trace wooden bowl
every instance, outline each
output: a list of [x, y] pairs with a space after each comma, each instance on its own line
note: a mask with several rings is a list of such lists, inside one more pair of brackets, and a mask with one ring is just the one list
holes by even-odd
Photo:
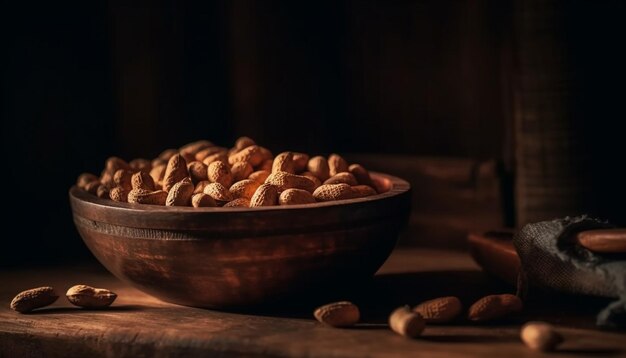
[[386, 174], [372, 173], [372, 177], [384, 192], [370, 197], [332, 202], [303, 205], [250, 208], [209, 208], [169, 207], [121, 203], [98, 198], [75, 187], [71, 188], [69, 194], [75, 225], [89, 249], [106, 268], [120, 279], [147, 293], [166, 301], [189, 306], [224, 309], [235, 309], [271, 303], [286, 297], [296, 296], [371, 277], [384, 262], [395, 245], [400, 230], [407, 221], [410, 208], [410, 185], [404, 180]]

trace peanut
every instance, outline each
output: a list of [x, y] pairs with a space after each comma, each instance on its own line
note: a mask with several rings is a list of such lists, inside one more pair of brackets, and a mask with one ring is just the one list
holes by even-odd
[[148, 160], [143, 158], [138, 158], [130, 161], [129, 164], [131, 171], [136, 172], [142, 171], [149, 172], [150, 172], [151, 168], [152, 168], [151, 161]]
[[315, 309], [313, 314], [317, 321], [332, 327], [347, 327], [355, 325], [360, 320], [360, 312], [358, 307], [353, 303], [346, 301], [339, 301], [341, 302], [330, 303]]
[[312, 173], [308, 171], [306, 171], [301, 174], [299, 174], [308, 178], [312, 181], [314, 182], [314, 187], [315, 189], [320, 186], [322, 185], [322, 183], [319, 178], [318, 178]]
[[116, 294], [106, 289], [92, 287], [85, 285], [75, 285], [66, 291], [66, 296], [69, 302], [77, 306], [87, 308], [101, 308], [110, 306], [117, 297]]
[[199, 161], [203, 161], [208, 157], [215, 154], [225, 155], [226, 149], [227, 148], [213, 146], [215, 147], [209, 147], [200, 151], [195, 154], [195, 160]]
[[163, 181], [163, 189], [167, 192], [178, 182], [188, 176], [188, 173], [185, 160], [180, 154], [175, 154], [169, 159], [164, 176]]
[[259, 149], [261, 156], [263, 159], [263, 161], [273, 160], [273, 156], [272, 152], [268, 149], [264, 147], [259, 147]]
[[544, 322], [527, 322], [522, 328], [520, 332], [520, 338], [530, 349], [547, 352], [548, 351], [553, 351], [557, 346], [563, 342], [563, 337], [557, 332], [555, 330], [553, 326]]
[[115, 173], [110, 173], [106, 171], [106, 168], [102, 173], [100, 177], [100, 183], [107, 186], [107, 187], [111, 188], [115, 186], [115, 184], [113, 180], [113, 174]]
[[350, 199], [356, 197], [351, 187], [347, 184], [342, 183], [340, 184], [324, 184], [319, 187], [313, 192], [313, 196], [316, 200], [321, 202], [330, 201]]
[[245, 179], [237, 182], [231, 186], [229, 190], [233, 197], [234, 198], [244, 198], [249, 199], [253, 196], [257, 189], [261, 184], [261, 183], [249, 179]]
[[195, 183], [202, 181], [208, 180], [208, 166], [203, 163], [199, 161], [191, 161], [187, 166], [188, 171], [191, 179]]
[[426, 322], [420, 315], [414, 312], [407, 306], [398, 308], [392, 312], [389, 318], [389, 325], [392, 330], [400, 335], [411, 338], [414, 338], [420, 335], [424, 330]]
[[250, 202], [249, 199], [245, 198], [237, 198], [225, 204], [224, 207], [248, 207], [250, 206]]
[[259, 170], [261, 171], [256, 171], [249, 175], [248, 179], [253, 180], [260, 183], [264, 183], [267, 178], [270, 174], [270, 172], [265, 170]]
[[214, 162], [219, 161], [226, 163], [228, 162], [228, 156], [223, 152], [217, 152], [219, 153], [215, 153], [208, 156], [202, 160], [203, 164], [207, 165], [207, 166]]
[[509, 294], [503, 294], [501, 295], [490, 295], [482, 298], [477, 301], [469, 308], [468, 315], [468, 319], [474, 321], [485, 321], [497, 319], [522, 310], [523, 306], [522, 301], [517, 296]]
[[129, 170], [123, 169], [119, 169], [114, 173], [113, 180], [116, 186], [118, 186], [122, 187], [127, 190], [131, 190], [132, 188], [131, 180], [133, 173]]
[[167, 164], [162, 164], [154, 166], [153, 167], [150, 172], [150, 176], [151, 176], [155, 185], [155, 189], [157, 186], [161, 188], [166, 169]]
[[280, 194], [279, 199], [279, 205], [289, 205], [308, 204], [316, 202], [311, 193], [305, 190], [299, 189], [287, 189]]
[[210, 196], [201, 192], [193, 194], [191, 200], [192, 206], [197, 208], [200, 207], [213, 207], [217, 206], [217, 205], [214, 199]]
[[292, 174], [285, 172], [276, 172], [269, 175], [265, 181], [267, 183], [277, 186], [278, 191], [281, 192], [287, 189], [293, 188], [302, 189], [310, 192], [314, 192], [315, 183], [308, 178], [303, 176]]
[[184, 159], [185, 163], [191, 163], [189, 162], [195, 161], [195, 155], [191, 153], [187, 152], [180, 152], [179, 155]]
[[52, 287], [44, 287], [34, 288], [18, 293], [10, 304], [10, 308], [21, 313], [26, 313], [38, 308], [47, 306], [55, 302], [59, 296]]
[[208, 180], [213, 183], [219, 183], [226, 187], [228, 187], [232, 184], [233, 178], [232, 174], [228, 165], [221, 161], [216, 161], [211, 163], [208, 167]]
[[179, 152], [184, 153], [186, 153], [195, 154], [204, 149], [214, 146], [214, 144], [206, 140], [199, 140], [187, 144], [179, 148]]
[[141, 189], [132, 189], [128, 194], [128, 202], [131, 203], [145, 204], [154, 205], [165, 205], [166, 200], [169, 193], [163, 190], [152, 191]]
[[281, 172], [285, 172], [293, 174], [295, 173], [293, 159], [293, 153], [289, 152], [284, 152], [279, 154], [274, 158], [272, 166], [272, 173]]
[[109, 198], [114, 201], [121, 202], [128, 202], [128, 199], [129, 191], [121, 187], [115, 187], [109, 191]]
[[375, 195], [377, 194], [376, 190], [366, 185], [357, 185], [352, 187], [352, 189], [354, 196], [358, 198], [363, 197]]
[[234, 154], [230, 155], [228, 159], [229, 164], [233, 165], [238, 162], [248, 162], [251, 166], [255, 167], [261, 164], [264, 160], [263, 155], [259, 146], [255, 145], [251, 145]]
[[162, 166], [160, 165], [166, 166], [167, 164], [167, 160], [162, 159], [157, 157], [151, 161], [151, 167], [153, 168], [157, 166]]
[[258, 167], [257, 165], [257, 170], [267, 171], [271, 173], [272, 172], [273, 164], [273, 159], [266, 159], [268, 160], [264, 160]]
[[307, 166], [309, 159], [309, 155], [308, 155], [304, 153], [294, 152], [293, 155], [293, 164], [295, 172], [296, 173], [301, 173], [307, 170]]
[[254, 170], [253, 168], [249, 163], [245, 162], [238, 162], [233, 165], [230, 169], [233, 177], [233, 181], [236, 182], [246, 179], [252, 174]]
[[269, 183], [266, 183], [259, 186], [250, 200], [250, 207], [268, 206], [272, 206], [277, 204], [278, 196], [278, 187]]
[[248, 137], [244, 136], [237, 138], [234, 148], [235, 149], [235, 153], [240, 151], [246, 148], [256, 144], [254, 140]]
[[84, 190], [92, 194], [97, 194], [97, 190], [98, 188], [101, 184], [101, 182], [97, 181], [94, 181], [87, 183], [86, 186], [85, 185]]
[[187, 178], [175, 184], [170, 190], [166, 199], [165, 206], [189, 206], [191, 203], [191, 197], [194, 190], [194, 186], [191, 182], [191, 180]]
[[456, 297], [451, 296], [447, 297], [442, 297], [427, 301], [424, 302], [413, 308], [414, 312], [419, 314], [428, 323], [446, 323], [455, 319], [462, 311], [462, 306], [461, 301]]
[[317, 156], [310, 159], [307, 165], [307, 169], [315, 176], [321, 181], [327, 180], [330, 176], [330, 171], [329, 167], [328, 162], [323, 156]]
[[99, 179], [96, 175], [89, 173], [82, 173], [78, 178], [76, 184], [80, 189], [84, 189], [87, 184], [94, 181], [99, 181]]
[[152, 176], [142, 171], [140, 171], [132, 175], [131, 180], [131, 185], [132, 189], [143, 189], [153, 191], [155, 190], [155, 185], [154, 180]]
[[105, 170], [110, 173], [113, 174], [120, 169], [130, 170], [131, 169], [128, 163], [122, 159], [121, 159], [117, 157], [109, 157], [106, 161], [105, 166]]
[[331, 154], [328, 159], [329, 174], [331, 177], [339, 173], [344, 172], [348, 172], [349, 168], [347, 162], [342, 157], [337, 154]]
[[107, 186], [103, 185], [99, 185], [97, 189], [96, 194], [99, 198], [109, 198], [109, 189]]
[[359, 185], [366, 185], [375, 188], [375, 186], [368, 171], [361, 165], [359, 164], [353, 164], [348, 167], [350, 173], [353, 174], [357, 181]]
[[347, 172], [340, 172], [326, 180], [323, 184], [336, 184], [343, 183], [347, 184], [351, 186], [355, 186], [359, 184], [358, 183], [356, 179], [351, 173]]
[[233, 199], [232, 195], [227, 188], [223, 185], [219, 183], [209, 183], [204, 189], [204, 193], [210, 196], [219, 203], [224, 203], [232, 200]]
[[167, 149], [165, 150], [159, 154], [158, 159], [160, 159], [166, 162], [167, 162], [175, 155], [179, 153], [180, 152], [176, 149]]
[[207, 181], [201, 181], [197, 183], [194, 190], [194, 194], [201, 193], [203, 193], [205, 188], [210, 183], [207, 179]]

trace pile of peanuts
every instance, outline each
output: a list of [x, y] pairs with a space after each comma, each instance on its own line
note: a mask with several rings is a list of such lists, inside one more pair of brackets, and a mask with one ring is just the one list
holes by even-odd
[[113, 156], [107, 159], [105, 168], [100, 176], [87, 173], [81, 174], [76, 182], [78, 187], [101, 198], [109, 198], [113, 201], [143, 204], [174, 206], [213, 207], [250, 207], [304, 204], [358, 198], [377, 194], [379, 190], [365, 168], [358, 164], [349, 165], [340, 155], [332, 154], [327, 158], [320, 156], [310, 158], [306, 153], [284, 152], [275, 156], [267, 149], [258, 145], [249, 137], [240, 137], [231, 149], [217, 146], [206, 140], [192, 142], [178, 149], [167, 149], [152, 161], [145, 159], [135, 159], [129, 162]]

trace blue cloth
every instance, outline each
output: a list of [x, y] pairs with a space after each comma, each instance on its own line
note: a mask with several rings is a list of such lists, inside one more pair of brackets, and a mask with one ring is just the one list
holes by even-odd
[[613, 298], [617, 298], [597, 315], [597, 325], [604, 327], [626, 327], [626, 259], [612, 255], [596, 254], [577, 244], [574, 239], [578, 232], [592, 229], [613, 228], [607, 222], [585, 216], [580, 216], [528, 224], [515, 234], [513, 242], [520, 258], [525, 279], [530, 286], [539, 286], [568, 293], [590, 295]]

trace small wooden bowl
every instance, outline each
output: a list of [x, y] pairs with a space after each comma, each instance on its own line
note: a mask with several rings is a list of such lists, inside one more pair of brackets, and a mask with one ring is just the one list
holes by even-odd
[[410, 185], [402, 179], [379, 173], [371, 173], [379, 188], [384, 188], [386, 192], [370, 197], [332, 202], [303, 205], [250, 208], [210, 208], [168, 207], [121, 203], [99, 198], [74, 187], [70, 188], [69, 195], [75, 224], [86, 245], [102, 264], [117, 277], [145, 292], [166, 301], [189, 306], [225, 309], [235, 309], [271, 303], [283, 298], [300, 295], [371, 277], [388, 257], [395, 244], [400, 230], [406, 223], [410, 209]]

